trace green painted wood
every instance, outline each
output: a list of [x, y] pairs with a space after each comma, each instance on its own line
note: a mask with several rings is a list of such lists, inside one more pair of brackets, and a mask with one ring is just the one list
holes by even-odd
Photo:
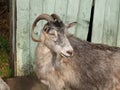
[[29, 1], [30, 0], [18, 0], [16, 1], [17, 9], [17, 24], [16, 39], [16, 50], [17, 56], [16, 54], [17, 63], [16, 61], [17, 67], [16, 66], [17, 70], [17, 74], [15, 75], [22, 76], [20, 75], [25, 75], [29, 73], [30, 63], [29, 64], [30, 58], [30, 54], [29, 49], [30, 51], [29, 44], [30, 40], [28, 39], [30, 38], [29, 31], [29, 3], [28, 5]]
[[118, 28], [118, 22], [119, 18], [118, 20], [119, 12], [119, 2], [120, 0], [113, 0], [115, 1], [111, 0], [107, 0], [106, 3], [105, 11], [104, 22], [103, 34], [102, 43], [114, 46], [116, 46], [117, 42], [117, 38]]
[[120, 47], [120, 1], [119, 4], [119, 17], [118, 28], [117, 41], [117, 46]]
[[[51, 14], [54, 13], [55, 5], [56, 1], [54, 0], [43, 0], [43, 5], [42, 3], [43, 7], [43, 13]], [[43, 25], [47, 22], [45, 21], [43, 21], [42, 24]]]
[[103, 30], [104, 22], [104, 18], [105, 6], [106, 0], [95, 0], [94, 14], [93, 27], [92, 31], [93, 29], [92, 36], [92, 42], [98, 43], [102, 43]]
[[42, 0], [44, 1], [43, 4], [43, 13], [47, 13], [50, 14], [54, 13], [54, 10], [56, 1], [54, 0]]
[[120, 0], [96, 0], [95, 5], [95, 10], [94, 19], [93, 28], [93, 32], [92, 41], [96, 43], [102, 43], [113, 46], [117, 46], [117, 42], [118, 28], [119, 12], [119, 4]]
[[[29, 29], [30, 35], [31, 35], [31, 31], [32, 25], [34, 21], [36, 18], [37, 17], [41, 14], [43, 13], [43, 0], [29, 0], [30, 6], [30, 12], [29, 10], [30, 14], [29, 12], [30, 20], [30, 31]], [[31, 62], [30, 62], [32, 66], [33, 66], [34, 66], [35, 54], [35, 50], [37, 43], [31, 40], [31, 36], [30, 36], [30, 57], [31, 61], [30, 59]], [[35, 29], [34, 36], [36, 39], [39, 39], [41, 28], [42, 30], [43, 25], [41, 24], [44, 23], [40, 21], [40, 23], [39, 21]], [[34, 67], [31, 67], [31, 72], [32, 70], [32, 68]]]
[[91, 13], [92, 3], [93, 0], [80, 0], [79, 5], [78, 18], [77, 19], [78, 23], [75, 34], [76, 36], [84, 40], [88, 39], [87, 38], [89, 26], [90, 18]]
[[68, 3], [67, 5], [68, 1], [69, 0], [55, 0], [55, 5], [54, 12], [60, 16], [63, 21], [65, 21], [68, 7]]
[[[79, 1], [81, 0], [75, 0], [77, 1], [72, 0], [68, 0], [68, 4], [67, 2], [68, 6], [67, 4], [68, 7], [66, 17], [65, 23], [67, 23], [67, 24], [72, 22], [77, 21], [77, 17], [79, 8]], [[72, 34], [76, 33], [75, 32], [76, 27], [77, 25], [76, 26], [69, 29], [69, 32]], [[74, 3], [74, 4], [73, 5], [73, 3]]]

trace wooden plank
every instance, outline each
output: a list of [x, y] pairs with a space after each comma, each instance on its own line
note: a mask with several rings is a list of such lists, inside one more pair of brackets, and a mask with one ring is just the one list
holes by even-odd
[[114, 0], [96, 0], [95, 3], [94, 19], [93, 26], [92, 41], [93, 42], [98, 43], [102, 43], [107, 44], [112, 46], [116, 46], [117, 42], [118, 25], [119, 9], [119, 3], [120, 1], [118, 0], [112, 1]]
[[[30, 34], [31, 35], [31, 31], [32, 25], [34, 21], [37, 17], [39, 15], [43, 13], [43, 0], [30, 0], [30, 31], [29, 29], [30, 33]], [[31, 60], [30, 63], [33, 67], [34, 66], [35, 56], [35, 50], [37, 43], [33, 41], [32, 42], [31, 36], [30, 36], [29, 40], [30, 38], [30, 56]], [[34, 36], [36, 39], [39, 39], [40, 35], [40, 32], [43, 26], [42, 25], [43, 22], [39, 22], [36, 27], [35, 29]], [[31, 70], [32, 72], [32, 67]]]
[[54, 13], [55, 1], [56, 0], [42, 0], [44, 1], [43, 4], [43, 13], [46, 13], [50, 14]]
[[17, 58], [16, 56], [17, 60], [17, 73], [16, 75], [18, 76], [25, 75], [29, 74], [29, 67], [30, 69], [29, 62], [30, 58], [29, 47], [29, 36], [30, 38], [29, 31], [29, 3], [28, 5], [29, 1], [30, 0], [18, 0], [16, 1], [17, 5], [17, 24], [16, 39], [16, 48]]
[[119, 18], [118, 27], [118, 31], [117, 42], [117, 46], [120, 47], [120, 0], [119, 2]]
[[117, 38], [118, 28], [118, 22], [119, 18], [118, 20], [119, 14], [119, 0], [113, 0], [115, 1], [111, 0], [106, 0], [105, 11], [104, 21], [103, 34], [102, 39], [102, 43], [107, 44], [112, 46], [116, 46], [117, 42]]
[[[55, 12], [54, 11], [56, 1], [54, 0], [43, 0], [43, 5], [42, 3], [43, 9], [43, 13], [46, 13], [50, 15]], [[42, 21], [42, 25], [44, 25], [46, 22], [47, 21]]]
[[87, 38], [88, 31], [89, 27], [90, 17], [91, 13], [92, 3], [93, 0], [80, 0], [79, 5], [78, 18], [77, 17], [78, 23], [78, 25], [76, 30], [75, 33], [76, 36], [84, 40], [88, 39]]
[[[75, 0], [77, 1], [72, 0], [68, 0], [68, 1], [67, 5], [68, 3], [67, 7], [68, 6], [66, 18], [65, 23], [70, 23], [74, 21], [77, 21], [77, 17], [79, 8], [79, 1], [81, 0]], [[69, 32], [72, 34], [76, 33], [75, 32], [76, 27], [72, 27], [74, 28], [70, 28]], [[74, 3], [74, 4], [73, 5], [73, 3]]]
[[68, 2], [67, 0], [55, 0], [55, 5], [54, 12], [60, 16], [63, 21], [65, 21], [68, 7], [67, 1]]
[[97, 43], [102, 43], [103, 29], [104, 24], [104, 20], [105, 6], [106, 0], [95, 0], [94, 14], [93, 27], [93, 28], [92, 32], [93, 30], [92, 35], [92, 42]]

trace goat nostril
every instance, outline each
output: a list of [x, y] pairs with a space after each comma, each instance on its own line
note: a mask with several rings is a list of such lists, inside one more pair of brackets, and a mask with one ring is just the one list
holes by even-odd
[[71, 57], [73, 54], [73, 52], [71, 51], [67, 51], [67, 52]]

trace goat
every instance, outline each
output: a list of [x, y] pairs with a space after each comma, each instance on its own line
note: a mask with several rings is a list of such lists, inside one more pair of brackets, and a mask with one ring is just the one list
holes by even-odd
[[0, 90], [10, 90], [9, 86], [1, 79], [3, 78], [0, 78]]
[[[35, 71], [37, 76], [41, 81], [42, 83], [46, 84], [49, 88], [49, 90], [120, 90], [120, 48], [118, 47], [114, 47], [101, 44], [96, 44], [85, 41], [82, 40], [68, 33], [68, 29], [73, 26], [76, 25], [76, 22], [73, 22], [67, 25], [65, 25], [58, 15], [54, 14], [50, 15], [46, 14], [42, 14], [37, 17], [34, 22], [32, 28], [32, 37], [33, 41], [38, 42], [35, 53], [36, 58], [35, 63]], [[44, 26], [41, 32], [39, 40], [35, 39], [33, 35], [34, 31], [36, 25], [39, 20], [46, 20], [47, 22]]]

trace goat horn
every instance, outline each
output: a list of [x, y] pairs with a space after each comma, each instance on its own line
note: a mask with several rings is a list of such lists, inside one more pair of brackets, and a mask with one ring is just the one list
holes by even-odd
[[39, 15], [35, 20], [33, 23], [32, 28], [32, 35], [31, 33], [32, 40], [36, 42], [40, 42], [40, 40], [38, 40], [33, 37], [34, 29], [36, 26], [37, 22], [41, 20], [45, 20], [49, 22], [53, 22], [54, 20], [50, 15], [46, 14], [41, 14], [43, 15]]
[[52, 16], [54, 20], [57, 19], [59, 23], [60, 21], [61, 23], [61, 21], [60, 17], [56, 14], [55, 15], [54, 13], [50, 15]]

